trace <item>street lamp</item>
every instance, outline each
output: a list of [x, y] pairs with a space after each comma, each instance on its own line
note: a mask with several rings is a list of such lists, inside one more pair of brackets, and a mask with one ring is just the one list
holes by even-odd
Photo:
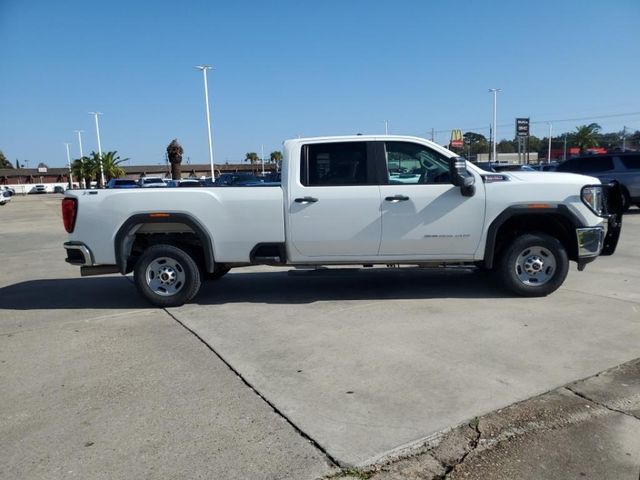
[[547, 164], [551, 163], [550, 162], [551, 154], [551, 146], [552, 128], [552, 124], [551, 122], [547, 122], [549, 126], [549, 134], [548, 147]]
[[208, 137], [209, 151], [209, 156], [212, 182], [215, 181], [214, 165], [213, 160], [213, 155], [212, 136], [211, 131], [210, 110], [209, 103], [208, 90], [207, 71], [213, 68], [212, 66], [208, 65], [200, 65], [195, 67], [203, 72], [204, 83], [205, 101], [206, 114], [207, 126]]
[[385, 130], [385, 135], [388, 135], [388, 120], [384, 120]]
[[82, 188], [86, 189], [86, 179], [84, 178], [83, 157], [82, 139], [81, 136], [82, 130], [75, 130], [75, 133], [77, 133], [78, 137], [80, 156], [80, 160], [82, 168], [81, 167], [82, 176], [83, 178], [79, 180], [79, 184], [80, 182], [82, 186]]
[[492, 134], [493, 138], [492, 142], [493, 146], [492, 155], [492, 160], [495, 162], [497, 159], [497, 147], [496, 143], [497, 135], [497, 93], [502, 90], [494, 88], [487, 90], [491, 93], [493, 93], [493, 123]]
[[71, 162], [69, 148], [70, 143], [64, 143], [66, 150], [68, 163], [69, 175], [69, 188], [72, 189], [73, 187], [73, 183], [71, 169]]
[[104, 188], [105, 184], [105, 179], [102, 158], [102, 151], [101, 147], [100, 134], [98, 116], [102, 114], [101, 112], [89, 112], [90, 115], [94, 115], [96, 128], [98, 148], [100, 170], [102, 187]]

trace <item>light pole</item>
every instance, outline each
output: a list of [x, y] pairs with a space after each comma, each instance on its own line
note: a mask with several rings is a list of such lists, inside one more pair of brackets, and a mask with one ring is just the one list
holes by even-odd
[[263, 178], [265, 174], [264, 165], [264, 147], [262, 143], [261, 146], [261, 159], [262, 173]]
[[99, 160], [100, 171], [102, 188], [106, 187], [105, 186], [105, 179], [102, 158], [102, 153], [100, 135], [98, 116], [102, 114], [101, 112], [89, 112], [89, 114], [94, 115], [96, 128], [98, 148]]
[[388, 120], [384, 120], [385, 130], [385, 135], [388, 135]]
[[497, 124], [496, 126], [497, 118], [497, 93], [501, 91], [501, 89], [493, 88], [494, 89], [489, 89], [489, 93], [493, 93], [493, 114], [492, 137], [493, 135], [492, 144], [493, 144], [492, 149], [492, 160], [495, 162], [497, 159], [497, 147], [496, 143], [497, 135]]
[[547, 122], [549, 126], [549, 134], [548, 147], [547, 164], [550, 164], [551, 152], [551, 146], [552, 128], [552, 124], [551, 122]]
[[86, 178], [84, 178], [83, 155], [82, 139], [81, 134], [84, 131], [80, 130], [76, 130], [75, 133], [77, 133], [79, 145], [80, 156], [80, 160], [82, 168], [81, 167], [82, 176], [83, 178], [79, 180], [79, 182], [82, 186], [83, 189], [86, 189]]
[[209, 103], [208, 90], [207, 71], [213, 68], [212, 66], [208, 65], [200, 65], [195, 67], [203, 72], [204, 83], [205, 101], [207, 127], [209, 150], [209, 156], [212, 182], [215, 181], [214, 164], [213, 155], [212, 136], [211, 131], [210, 110]]
[[70, 143], [64, 143], [66, 150], [68, 163], [69, 175], [69, 188], [72, 189], [73, 187], [72, 175], [71, 170], [71, 161], [69, 147]]

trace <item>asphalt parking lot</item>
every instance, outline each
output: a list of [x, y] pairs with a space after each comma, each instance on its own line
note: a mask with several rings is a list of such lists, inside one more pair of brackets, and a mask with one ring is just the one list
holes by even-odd
[[1, 209], [2, 229], [0, 256], [5, 271], [0, 280], [0, 413], [0, 478], [316, 478], [336, 471], [335, 466], [369, 465], [469, 420], [640, 357], [640, 251], [640, 210], [634, 208], [624, 219], [622, 238], [615, 256], [599, 259], [580, 274], [573, 265], [565, 286], [548, 298], [524, 299], [508, 295], [485, 274], [468, 269], [435, 270], [379, 269], [308, 272], [266, 268], [238, 269], [204, 288], [191, 304], [166, 310], [151, 308], [140, 299], [129, 279], [118, 276], [80, 278], [78, 269], [65, 264], [62, 246], [65, 236], [59, 214], [59, 196], [20, 197]]

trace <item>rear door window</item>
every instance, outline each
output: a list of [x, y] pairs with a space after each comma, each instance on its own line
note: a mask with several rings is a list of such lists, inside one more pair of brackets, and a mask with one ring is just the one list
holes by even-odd
[[316, 144], [303, 145], [301, 160], [301, 183], [306, 186], [332, 186], [365, 185], [374, 184], [375, 180], [370, 171], [369, 163], [368, 146], [367, 142], [337, 142], [339, 143]]

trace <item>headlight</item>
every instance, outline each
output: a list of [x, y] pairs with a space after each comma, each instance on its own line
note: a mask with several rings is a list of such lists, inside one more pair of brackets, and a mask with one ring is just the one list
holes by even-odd
[[581, 198], [584, 203], [597, 215], [601, 216], [603, 212], [603, 191], [601, 185], [590, 185], [582, 188], [581, 194]]

